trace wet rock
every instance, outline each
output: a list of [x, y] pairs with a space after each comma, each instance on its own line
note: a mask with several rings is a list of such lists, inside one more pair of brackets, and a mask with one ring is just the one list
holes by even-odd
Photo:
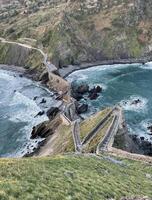
[[103, 92], [102, 91], [102, 89], [99, 85], [95, 87], [90, 90], [89, 89], [89, 94], [88, 98], [90, 98], [90, 100], [94, 100], [98, 98], [99, 97], [99, 93]]
[[76, 108], [78, 114], [81, 114], [87, 112], [88, 108], [88, 105], [86, 104], [78, 104]]
[[143, 141], [146, 139], [144, 137], [140, 137], [140, 140]]
[[130, 104], [132, 105], [136, 105], [142, 102], [141, 101], [140, 99], [137, 99], [135, 100]]
[[90, 100], [95, 100], [100, 96], [95, 92], [91, 93], [90, 93], [88, 97]]
[[47, 112], [47, 117], [48, 115], [49, 119], [53, 119], [58, 113], [59, 112], [59, 108], [57, 107], [51, 107]]
[[49, 75], [47, 71], [44, 71], [41, 75], [39, 79], [41, 82], [42, 80], [42, 83], [46, 84], [49, 80]]
[[36, 96], [32, 99], [35, 101], [38, 97]]
[[46, 103], [46, 99], [45, 101], [44, 97], [40, 103], [41, 104], [42, 104]]
[[81, 85], [77, 88], [77, 92], [81, 94], [85, 94], [85, 93], [89, 92], [89, 88], [88, 83], [87, 85], [86, 83]]
[[78, 102], [79, 101], [83, 98], [83, 95], [78, 93], [75, 93], [72, 95], [74, 99], [75, 98]]
[[147, 128], [150, 132], [150, 136], [152, 133], [152, 125], [148, 126]]
[[89, 92], [89, 88], [88, 84], [84, 83], [80, 83], [82, 84], [78, 86], [77, 85], [74, 81], [74, 83], [72, 83], [71, 88], [71, 95], [78, 101], [82, 99], [84, 94]]
[[96, 92], [98, 93], [102, 92], [102, 87], [98, 85], [97, 87], [96, 85]]
[[34, 126], [31, 134], [31, 139], [34, 139], [39, 137], [44, 138], [46, 138], [48, 135], [53, 134], [53, 131], [47, 127], [45, 123], [41, 123], [40, 125], [36, 126]]
[[[142, 154], [145, 155], [152, 156], [152, 145], [151, 141], [147, 140], [142, 136], [143, 137], [138, 138], [140, 137], [134, 137], [134, 141], [136, 145], [138, 145], [139, 150], [141, 150]], [[140, 152], [136, 152], [134, 153], [138, 153]]]
[[40, 111], [35, 117], [44, 115], [45, 113], [45, 111]]

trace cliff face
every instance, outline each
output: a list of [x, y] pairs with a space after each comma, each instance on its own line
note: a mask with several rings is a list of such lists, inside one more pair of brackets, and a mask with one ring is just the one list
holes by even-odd
[[105, 0], [93, 0], [95, 1], [85, 0], [87, 1], [72, 2], [64, 14], [62, 21], [59, 26], [58, 30], [55, 35], [59, 35], [55, 50], [56, 51], [56, 55], [60, 55], [61, 62], [63, 60], [67, 62], [72, 62], [72, 63], [76, 61], [81, 62], [85, 61], [90, 62], [100, 60], [111, 59], [138, 58], [144, 56], [151, 55], [152, 51], [152, 39], [151, 35], [152, 31], [152, 2], [149, 0], [144, 1], [140, 0], [123, 0], [119, 1]]
[[33, 78], [37, 80], [45, 69], [43, 62], [44, 59], [40, 52], [34, 49], [30, 49], [17, 44], [4, 43], [0, 42], [0, 64], [4, 64], [18, 66], [24, 67], [32, 73], [33, 71]]
[[[70, 64], [84, 62], [91, 62], [109, 59], [138, 58], [142, 56], [148, 56], [152, 54], [152, 36], [151, 38], [152, 30], [152, 1], [150, 0], [93, 0], [75, 0], [63, 1], [53, 1], [50, 5], [43, 3], [43, 6], [38, 10], [33, 13], [29, 12], [27, 6], [27, 15], [22, 15], [20, 13], [10, 19], [9, 24], [6, 24], [5, 18], [1, 23], [1, 31], [0, 29], [1, 36], [8, 37], [15, 40], [21, 37], [28, 37], [37, 39], [37, 45], [43, 46], [48, 52], [55, 65], [61, 66], [66, 64]], [[19, 21], [16, 21], [18, 17]], [[24, 26], [22, 25], [24, 21]]]

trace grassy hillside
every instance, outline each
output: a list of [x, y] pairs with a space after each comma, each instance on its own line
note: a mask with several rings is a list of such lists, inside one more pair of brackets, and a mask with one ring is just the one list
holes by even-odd
[[151, 165], [133, 161], [125, 160], [118, 161], [118, 158], [114, 158], [117, 162], [115, 163], [107, 157], [105, 156], [99, 158], [95, 157], [79, 156], [60, 156], [49, 158], [33, 159], [35, 158], [23, 159], [19, 160], [13, 159], [0, 159], [0, 199], [13, 200], [50, 200], [65, 200], [69, 199], [76, 200], [84, 200], [88, 199], [99, 200], [106, 200], [111, 198], [118, 199], [123, 196], [147, 196], [152, 197], [152, 193], [151, 189], [152, 185], [152, 169]]
[[135, 1], [131, 0], [118, 0], [114, 1], [110, 0], [93, 0], [95, 1], [87, 0], [83, 1], [79, 0], [75, 1], [71, 0], [67, 1], [63, 0], [51, 0], [53, 1], [43, 0], [34, 1], [28, 0], [26, 4], [23, 3], [14, 5], [1, 9], [0, 22], [0, 36], [14, 40], [18, 40], [19, 38], [28, 39], [34, 39], [34, 45], [44, 48], [49, 54], [50, 58], [56, 65], [60, 66], [72, 63], [86, 62], [116, 58], [117, 59], [135, 57], [133, 58], [138, 58], [142, 56], [152, 55], [152, 13], [151, 15], [152, 5], [151, 0], [142, 1], [142, 0]]

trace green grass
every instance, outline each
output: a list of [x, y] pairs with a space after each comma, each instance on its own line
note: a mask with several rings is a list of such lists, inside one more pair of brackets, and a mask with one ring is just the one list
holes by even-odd
[[72, 128], [71, 126], [61, 125], [58, 130], [59, 133], [57, 138], [56, 145], [57, 146], [58, 146], [62, 153], [67, 152], [73, 152], [75, 151], [74, 146], [74, 144], [72, 134]]
[[84, 151], [90, 153], [90, 152], [92, 153], [96, 153], [96, 150], [98, 145], [103, 137], [105, 136], [106, 132], [110, 125], [112, 121], [112, 118], [114, 117], [111, 117], [102, 129], [99, 130], [95, 136], [96, 137], [91, 138], [93, 139], [91, 140], [90, 141], [86, 146], [84, 149]]
[[95, 128], [98, 123], [108, 114], [109, 111], [110, 113], [110, 108], [107, 108], [97, 113], [84, 121], [80, 124], [80, 138], [83, 139], [85, 138], [83, 137], [86, 137], [89, 132], [94, 128]]
[[24, 159], [0, 159], [0, 199], [3, 200], [59, 200], [66, 200], [70, 199], [75, 200], [84, 200], [88, 199], [99, 200], [106, 200], [112, 198], [119, 199], [123, 196], [147, 196], [152, 197], [152, 179], [146, 177], [146, 174], [152, 175], [152, 169], [151, 165], [143, 164], [139, 162], [124, 160], [122, 165], [114, 163], [105, 159], [86, 156], [59, 156], [55, 157], [36, 159], [32, 158]]

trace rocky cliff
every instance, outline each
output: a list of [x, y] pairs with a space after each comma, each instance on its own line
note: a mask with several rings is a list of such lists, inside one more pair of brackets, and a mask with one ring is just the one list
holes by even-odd
[[6, 37], [16, 40], [20, 37], [29, 37], [37, 40], [37, 45], [43, 46], [48, 52], [52, 61], [59, 67], [68, 64], [76, 64], [84, 62], [90, 62], [113, 59], [137, 58], [152, 55], [152, 39], [151, 35], [152, 31], [152, 1], [150, 0], [92, 0], [71, 0], [65, 1], [53, 1], [48, 5], [48, 1], [42, 1], [37, 10], [32, 10], [31, 6], [26, 6], [26, 13], [20, 12], [8, 19], [4, 18], [1, 22], [0, 35]]
[[19, 44], [7, 43], [0, 42], [0, 64], [6, 64], [10, 65], [23, 66], [28, 69], [33, 69], [38, 67], [40, 71], [40, 68], [43, 68], [43, 59], [44, 59], [40, 52], [36, 51], [38, 50], [28, 48], [20, 45]]

